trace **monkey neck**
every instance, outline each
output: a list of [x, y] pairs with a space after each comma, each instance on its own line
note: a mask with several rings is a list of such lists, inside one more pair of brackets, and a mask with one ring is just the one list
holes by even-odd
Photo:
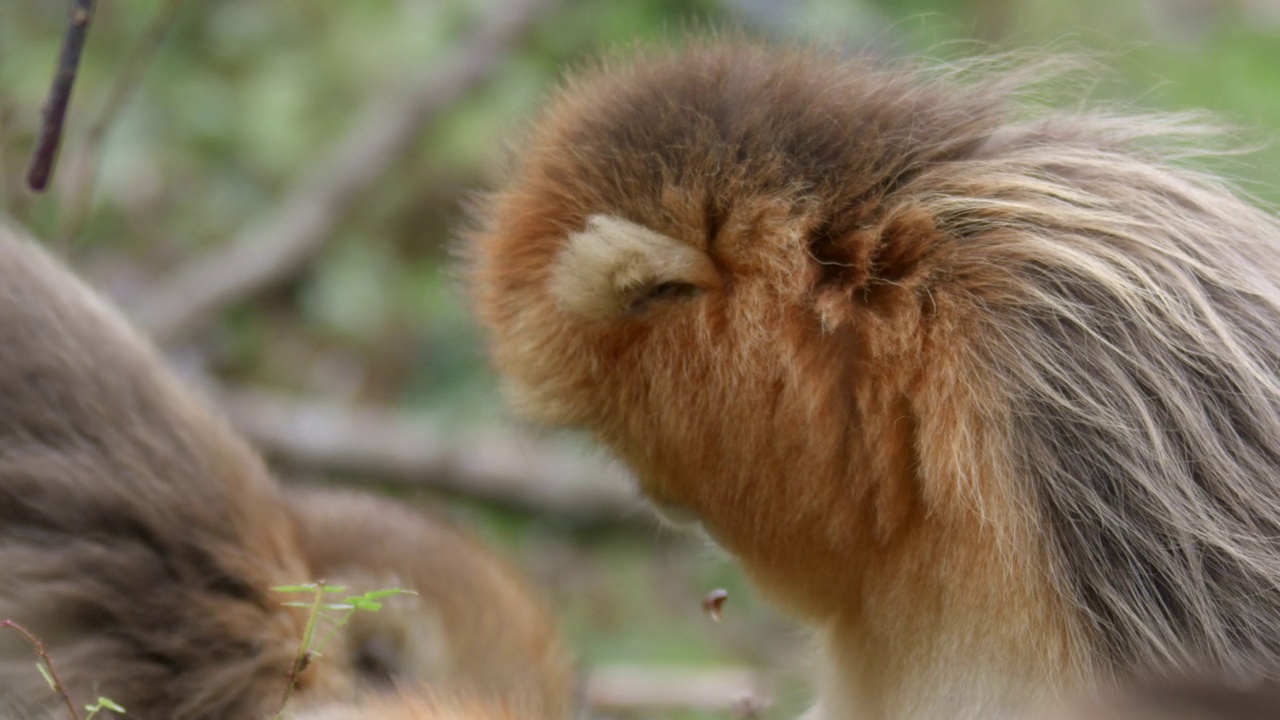
[[1071, 613], [1051, 586], [1038, 540], [1013, 528], [996, 526], [973, 509], [957, 515], [935, 507], [918, 493], [878, 497], [873, 492], [841, 523], [824, 522], [799, 514], [762, 534], [759, 522], [712, 518], [713, 534], [737, 556], [761, 592], [820, 628], [828, 657], [819, 718], [823, 720], [934, 720], [941, 717], [992, 720], [1086, 686], [1085, 649]]
[[[781, 605], [824, 630], [834, 680], [824, 698], [824, 718], [987, 718], [1082, 686], [1089, 674], [1083, 637], [1074, 614], [1054, 589], [1049, 561], [1028, 501], [1018, 494], [995, 396], [978, 397], [981, 385], [967, 362], [930, 362], [923, 373], [896, 359], [894, 368], [858, 365], [843, 379], [825, 376], [806, 397], [802, 377], [774, 386], [772, 426], [764, 433], [743, 422], [703, 436], [670, 464], [641, 466], [642, 476], [668, 479], [658, 489], [698, 513], [713, 536], [737, 557], [759, 588]], [[727, 409], [742, 397], [720, 398]]]
[[1000, 539], [978, 523], [965, 526], [920, 517], [906, 535], [861, 559], [861, 590], [823, 626], [822, 635], [832, 676], [821, 687], [825, 720], [852, 718], [893, 720], [949, 718], [999, 720], [1084, 688], [1083, 648], [1066, 607], [1044, 580], [1043, 565], [1033, 556], [1010, 555], [999, 548]]

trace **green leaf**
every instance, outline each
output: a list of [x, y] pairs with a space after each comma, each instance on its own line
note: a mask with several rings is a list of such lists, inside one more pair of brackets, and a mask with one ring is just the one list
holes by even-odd
[[51, 674], [43, 662], [37, 662], [36, 665], [38, 670], [51, 690], [57, 691], [57, 686]]
[[395, 595], [402, 594], [417, 595], [417, 592], [405, 589], [394, 588], [390, 589], [377, 590], [366, 593], [361, 597], [367, 599], [374, 600]]
[[272, 591], [282, 593], [300, 593], [304, 592], [309, 593], [314, 593], [319, 587], [313, 583], [308, 585], [277, 586], [270, 588]]

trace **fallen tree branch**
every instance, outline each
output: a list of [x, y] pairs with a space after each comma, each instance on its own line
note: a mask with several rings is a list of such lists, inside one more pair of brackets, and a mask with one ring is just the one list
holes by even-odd
[[296, 399], [265, 391], [221, 388], [205, 390], [222, 407], [233, 424], [269, 455], [292, 465], [369, 477], [392, 482], [427, 485], [503, 504], [591, 523], [633, 521], [647, 517], [624, 472], [603, 462], [594, 462], [583, 451], [502, 432], [456, 431], [445, 418], [399, 412], [346, 407], [337, 403]]
[[732, 668], [707, 669], [701, 668], [658, 668], [631, 666], [607, 666], [593, 670], [589, 675], [586, 688], [586, 700], [593, 709], [606, 711], [627, 710], [690, 710], [708, 712], [732, 712], [741, 717], [754, 717], [773, 703], [758, 674], [746, 669]]
[[501, 3], [467, 44], [437, 71], [408, 89], [400, 88], [371, 103], [363, 118], [317, 169], [309, 169], [277, 210], [226, 245], [188, 262], [130, 304], [131, 314], [137, 324], [162, 343], [222, 307], [289, 275], [316, 253], [348, 210], [400, 159], [415, 140], [421, 127], [490, 75], [513, 44], [553, 0], [523, 0], [513, 3]]

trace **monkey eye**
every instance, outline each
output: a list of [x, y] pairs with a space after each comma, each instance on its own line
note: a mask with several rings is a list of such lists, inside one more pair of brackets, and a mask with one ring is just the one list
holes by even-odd
[[689, 297], [693, 296], [700, 291], [699, 287], [691, 283], [679, 281], [664, 281], [651, 286], [641, 292], [630, 302], [629, 309], [633, 312], [644, 310], [653, 303]]
[[391, 684], [397, 675], [395, 651], [385, 641], [378, 638], [372, 638], [361, 646], [353, 661], [358, 673], [364, 678], [376, 685]]

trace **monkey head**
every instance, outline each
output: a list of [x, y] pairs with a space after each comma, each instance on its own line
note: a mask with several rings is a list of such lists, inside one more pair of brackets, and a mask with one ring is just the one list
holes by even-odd
[[535, 422], [586, 429], [634, 469], [643, 493], [658, 506], [687, 511], [790, 605], [806, 614], [823, 616], [828, 599], [855, 592], [818, 568], [847, 563], [860, 549], [905, 530], [922, 511], [909, 486], [918, 413], [904, 400], [917, 376], [922, 352], [947, 322], [948, 299], [927, 289], [952, 246], [927, 213], [918, 210], [908, 186], [932, 165], [973, 150], [1003, 119], [991, 92], [951, 93], [915, 78], [821, 55], [714, 43], [684, 52], [659, 53], [631, 66], [595, 70], [573, 78], [534, 124], [505, 183], [481, 202], [467, 248], [476, 313], [489, 332], [491, 352], [515, 409]]
[[467, 239], [474, 306], [514, 407], [532, 420], [587, 430], [631, 467], [650, 500], [694, 514], [768, 595], [822, 631], [833, 673], [823, 694], [823, 717], [982, 717], [1124, 678], [1199, 668], [1272, 678], [1280, 664], [1280, 509], [1280, 364], [1280, 223], [1217, 177], [1183, 163], [1219, 131], [1178, 117], [1036, 107], [1023, 91], [1044, 65], [992, 72], [981, 64], [934, 68], [840, 60], [816, 51], [710, 41], [575, 76], [534, 123], [507, 178], [483, 201]]

